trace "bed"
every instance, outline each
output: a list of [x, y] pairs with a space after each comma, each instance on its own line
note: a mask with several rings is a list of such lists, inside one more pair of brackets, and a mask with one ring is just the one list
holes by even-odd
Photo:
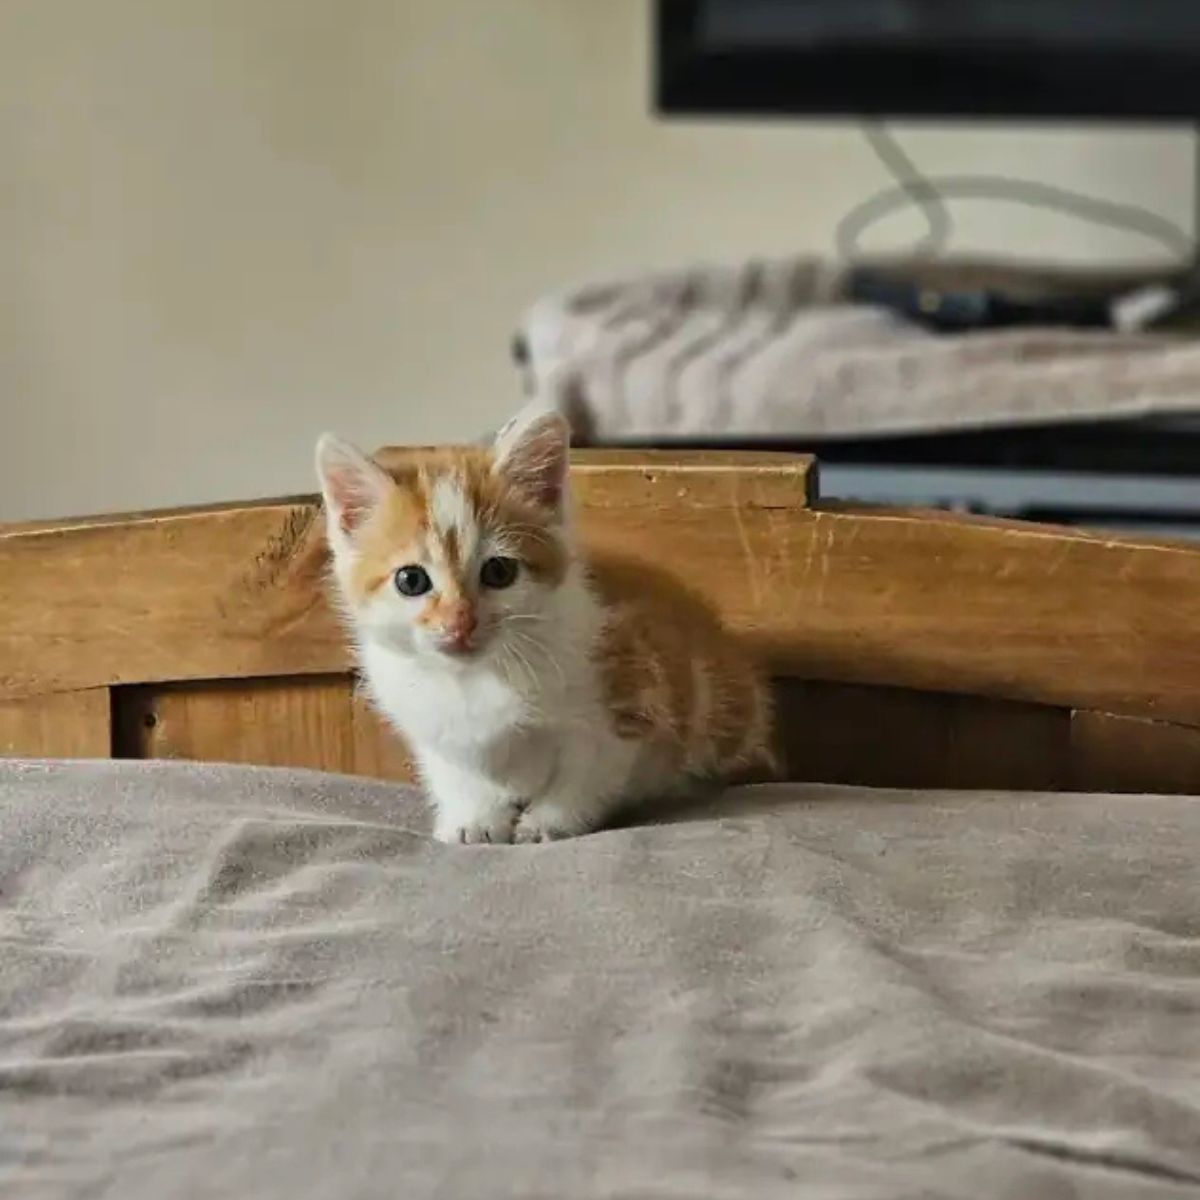
[[357, 696], [341, 632], [323, 597], [319, 511], [311, 497], [0, 528], [0, 1092], [0, 1192], [25, 1197], [785, 1197], [1183, 1197], [1200, 1189], [1200, 903], [1200, 548], [943, 514], [822, 504], [811, 459], [768, 453], [589, 451], [572, 461], [581, 528], [589, 545], [684, 579], [763, 655], [777, 680], [784, 779], [654, 813], [648, 820], [553, 846], [450, 848], [433, 843], [405, 753]]

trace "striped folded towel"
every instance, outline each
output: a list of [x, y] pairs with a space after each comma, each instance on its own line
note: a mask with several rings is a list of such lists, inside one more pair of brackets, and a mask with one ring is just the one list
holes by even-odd
[[[940, 335], [888, 311], [847, 301], [848, 269], [811, 258], [797, 257], [725, 266], [695, 267], [586, 285], [536, 303], [521, 324], [518, 341], [529, 389], [552, 389], [582, 444], [645, 442], [801, 442], [813, 439], [1200, 412], [1200, 343], [1174, 335], [1034, 327]], [[990, 287], [1029, 296], [1105, 290], [1132, 284], [1134, 278], [947, 262], [908, 265], [901, 273], [931, 288]]]

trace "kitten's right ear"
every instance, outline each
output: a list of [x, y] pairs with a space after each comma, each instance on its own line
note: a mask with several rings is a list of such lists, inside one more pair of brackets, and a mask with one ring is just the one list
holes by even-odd
[[316, 466], [331, 531], [349, 539], [385, 498], [393, 485], [391, 477], [372, 460], [355, 447], [328, 433], [321, 435], [316, 447]]
[[495, 439], [493, 449], [494, 471], [503, 476], [528, 499], [543, 509], [561, 516], [568, 468], [569, 428], [563, 416], [539, 397], [526, 406], [500, 430]]

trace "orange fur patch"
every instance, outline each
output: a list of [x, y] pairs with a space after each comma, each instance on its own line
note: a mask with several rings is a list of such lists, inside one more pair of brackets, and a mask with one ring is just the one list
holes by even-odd
[[727, 631], [701, 598], [648, 565], [604, 557], [591, 562], [592, 581], [612, 613], [596, 655], [605, 693], [619, 735], [654, 742], [665, 750], [679, 771], [698, 776], [726, 776], [773, 763], [771, 689], [755, 658]]

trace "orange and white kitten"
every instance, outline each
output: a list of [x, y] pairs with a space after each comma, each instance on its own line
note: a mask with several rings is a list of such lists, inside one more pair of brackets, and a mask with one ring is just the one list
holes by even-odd
[[436, 809], [435, 836], [447, 842], [530, 842], [574, 836], [597, 828], [614, 810], [769, 761], [770, 707], [767, 685], [753, 662], [697, 599], [638, 564], [584, 562], [571, 533], [567, 504], [568, 430], [560, 414], [535, 406], [508, 423], [492, 447], [428, 453], [391, 474], [352, 447], [326, 434], [316, 448], [336, 584], [352, 629], [365, 682], [374, 703], [406, 739]]

